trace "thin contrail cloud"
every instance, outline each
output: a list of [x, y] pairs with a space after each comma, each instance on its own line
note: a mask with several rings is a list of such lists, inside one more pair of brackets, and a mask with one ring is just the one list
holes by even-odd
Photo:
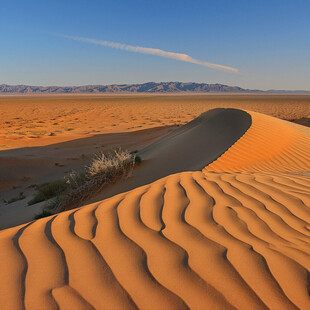
[[151, 48], [145, 47], [135, 46], [107, 41], [98, 40], [89, 38], [79, 37], [74, 36], [60, 35], [62, 37], [69, 39], [107, 47], [139, 53], [148, 54], [154, 55], [167, 58], [175, 59], [181, 61], [195, 64], [215, 69], [233, 72], [238, 72], [238, 69], [218, 64], [211, 63], [199, 60], [192, 57], [186, 54], [170, 52], [155, 48]]

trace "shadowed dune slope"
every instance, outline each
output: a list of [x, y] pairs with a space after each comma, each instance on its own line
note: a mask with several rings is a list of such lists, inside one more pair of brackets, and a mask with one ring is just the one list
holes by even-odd
[[113, 184], [107, 188], [100, 194], [92, 202], [108, 198], [120, 193], [142, 186], [174, 173], [187, 171], [200, 170], [207, 165], [215, 160], [232, 146], [251, 127], [251, 117], [249, 113], [241, 110], [229, 108], [217, 108], [203, 113], [198, 117], [185, 125], [172, 131], [172, 132], [138, 152], [142, 159], [142, 164], [136, 167], [130, 178]]
[[243, 110], [218, 108], [205, 112], [192, 121], [170, 133], [139, 152], [139, 155], [145, 160], [152, 160], [152, 166], [155, 168], [152, 174], [157, 174], [160, 169], [168, 174], [185, 171], [200, 170], [207, 165], [216, 159], [231, 147], [251, 126], [251, 115]]
[[[248, 131], [226, 152], [202, 171], [188, 171], [169, 175], [154, 182], [96, 203], [16, 227], [0, 231], [0, 306], [5, 309], [184, 309], [310, 309], [310, 221], [309, 164], [306, 158], [310, 155], [308, 135], [303, 129], [252, 112], [252, 124]], [[265, 155], [254, 153], [255, 144], [251, 145], [253, 139], [265, 149]], [[273, 138], [279, 125], [286, 139]], [[248, 142], [248, 156], [244, 153]], [[238, 146], [240, 150], [239, 163], [238, 159]], [[230, 172], [229, 160], [233, 166]]]

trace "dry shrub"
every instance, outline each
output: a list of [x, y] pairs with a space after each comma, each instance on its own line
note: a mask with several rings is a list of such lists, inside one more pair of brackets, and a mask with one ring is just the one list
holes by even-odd
[[49, 207], [57, 212], [72, 209], [80, 206], [84, 201], [92, 196], [102, 189], [102, 187], [126, 176], [131, 172], [135, 164], [135, 155], [130, 153], [126, 150], [119, 149], [107, 154], [101, 153], [96, 155], [92, 160], [89, 166], [87, 166], [84, 173], [76, 174], [78, 173], [73, 172], [67, 177], [66, 182], [68, 187], [65, 193], [55, 199]]
[[124, 151], [120, 149], [113, 151], [112, 155], [111, 153], [106, 154], [102, 153], [95, 156], [91, 163], [87, 168], [86, 172], [90, 178], [96, 177], [98, 176], [103, 177], [110, 178], [121, 173], [121, 174], [127, 171], [126, 165], [131, 162], [132, 164], [134, 161], [134, 156], [127, 151]]

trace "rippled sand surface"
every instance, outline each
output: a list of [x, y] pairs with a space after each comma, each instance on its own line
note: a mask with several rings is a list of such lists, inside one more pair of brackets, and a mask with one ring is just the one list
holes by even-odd
[[126, 309], [134, 308], [157, 309], [310, 309], [310, 270], [310, 131], [303, 127], [257, 113], [249, 112], [252, 120], [251, 125], [243, 135], [219, 157], [200, 171], [189, 171], [172, 174], [148, 184], [99, 202], [0, 232], [0, 305], [5, 309]]

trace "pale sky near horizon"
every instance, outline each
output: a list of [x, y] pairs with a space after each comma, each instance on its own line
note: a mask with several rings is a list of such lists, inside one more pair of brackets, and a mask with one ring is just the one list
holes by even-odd
[[164, 0], [151, 1], [133, 0], [129, 1], [121, 0], [106, 1], [94, 0], [41, 1], [37, 0], [1, 0], [0, 12], [0, 84], [57, 85], [68, 86], [75, 85], [136, 83], [170, 81], [216, 83], [255, 89], [310, 90], [310, 1], [306, 0], [229, 0], [210, 1], [206, 0]]

